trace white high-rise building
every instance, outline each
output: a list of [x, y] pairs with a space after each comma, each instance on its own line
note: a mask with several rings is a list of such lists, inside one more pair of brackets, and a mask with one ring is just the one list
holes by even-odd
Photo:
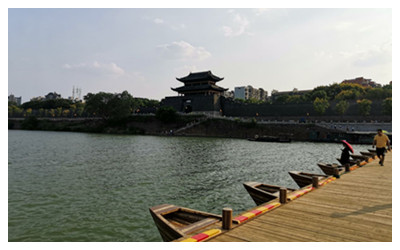
[[268, 92], [261, 88], [257, 89], [258, 88], [254, 88], [250, 85], [247, 86], [237, 87], [234, 88], [234, 98], [237, 99], [242, 99], [247, 100], [251, 98], [255, 98], [254, 99], [263, 101], [267, 100]]

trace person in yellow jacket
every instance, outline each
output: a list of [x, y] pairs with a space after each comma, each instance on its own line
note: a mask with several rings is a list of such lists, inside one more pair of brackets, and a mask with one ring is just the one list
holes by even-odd
[[382, 167], [383, 165], [385, 155], [386, 146], [387, 144], [389, 152], [391, 150], [390, 145], [390, 141], [387, 135], [383, 134], [382, 129], [378, 129], [377, 131], [378, 133], [374, 138], [373, 144], [372, 147], [374, 148], [376, 144], [376, 151], [377, 155], [380, 159], [379, 163]]

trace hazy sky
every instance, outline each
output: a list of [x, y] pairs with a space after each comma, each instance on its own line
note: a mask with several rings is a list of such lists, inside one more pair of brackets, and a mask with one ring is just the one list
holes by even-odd
[[176, 95], [170, 88], [183, 85], [174, 78], [186, 76], [191, 72], [211, 70], [215, 75], [225, 78], [218, 85], [233, 90], [235, 86], [250, 85], [267, 90], [269, 94], [273, 90], [311, 89], [318, 86], [362, 76], [387, 85], [392, 79], [392, 9], [220, 9], [8, 9], [8, 94], [22, 96], [23, 103], [36, 96], [41, 96], [54, 91], [65, 97], [71, 96], [73, 86], [82, 88], [82, 96], [90, 92], [121, 92], [125, 89], [134, 96], [155, 99]]

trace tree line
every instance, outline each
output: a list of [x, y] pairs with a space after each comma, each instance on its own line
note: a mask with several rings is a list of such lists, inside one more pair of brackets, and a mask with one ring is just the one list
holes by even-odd
[[8, 102], [8, 117], [27, 117], [31, 116], [44, 117], [63, 117], [67, 118], [80, 117], [101, 117], [105, 119], [116, 119], [128, 116], [134, 113], [141, 113], [143, 109], [156, 109], [160, 106], [160, 101], [143, 98], [135, 98], [125, 90], [121, 93], [112, 93], [100, 92], [95, 94], [89, 93], [84, 97], [84, 101], [73, 101], [68, 99], [38, 100], [34, 100], [24, 103], [19, 106], [12, 102]]
[[274, 103], [286, 104], [284, 103], [296, 103], [294, 104], [303, 103], [314, 102], [316, 98], [323, 99], [330, 101], [353, 100], [360, 100], [364, 99], [373, 100], [382, 100], [392, 97], [392, 85], [385, 85], [382, 87], [365, 87], [359, 84], [349, 83], [336, 83], [326, 86], [320, 86], [315, 88], [307, 94], [301, 95], [295, 92], [291, 95], [282, 95], [277, 98]]
[[[118, 119], [129, 116], [136, 113], [150, 112], [164, 118], [163, 112], [170, 115], [171, 110], [160, 108], [160, 101], [143, 98], [135, 98], [125, 90], [121, 93], [112, 93], [100, 92], [95, 94], [89, 93], [84, 97], [84, 101], [73, 101], [68, 99], [38, 100], [33, 100], [18, 106], [14, 102], [9, 102], [8, 109], [8, 117], [27, 117], [31, 116], [44, 117], [63, 117], [67, 118], [80, 117], [101, 117], [105, 119]], [[328, 86], [320, 86], [307, 93], [302, 95], [298, 94], [294, 91], [292, 95], [280, 95], [274, 100], [269, 100], [267, 103], [274, 104], [291, 104], [312, 103], [315, 111], [322, 116], [333, 103], [335, 105], [334, 110], [339, 115], [345, 114], [350, 105], [350, 101], [356, 101], [360, 114], [366, 116], [370, 114], [371, 106], [372, 102], [381, 102], [383, 115], [392, 115], [392, 85], [386, 85], [378, 88], [364, 87], [358, 84], [344, 83], [335, 83]], [[261, 101], [251, 98], [248, 100], [236, 100], [242, 103], [259, 104], [266, 103]]]
[[314, 89], [304, 97], [309, 101], [313, 101], [314, 108], [320, 115], [324, 114], [332, 101], [336, 101], [336, 104], [334, 108], [337, 114], [342, 115], [346, 112], [349, 107], [349, 101], [356, 101], [360, 115], [366, 116], [370, 114], [372, 102], [380, 102], [382, 106], [382, 114], [387, 115], [392, 115], [392, 85], [387, 85], [375, 88], [369, 87], [363, 87], [362, 85], [349, 83], [344, 83], [338, 84], [336, 83], [328, 86], [321, 86]]
[[365, 87], [359, 84], [349, 83], [334, 83], [327, 86], [319, 86], [305, 94], [297, 94], [296, 90], [289, 94], [278, 95], [276, 98], [262, 101], [254, 98], [250, 98], [247, 100], [236, 99], [235, 102], [251, 104], [299, 104], [312, 103], [315, 111], [320, 114], [323, 115], [333, 102], [335, 105], [334, 110], [339, 115], [345, 114], [350, 105], [349, 102], [354, 101], [357, 103], [360, 114], [366, 116], [370, 114], [371, 106], [373, 102], [380, 102], [382, 106], [382, 113], [385, 115], [391, 115], [392, 111], [392, 85], [385, 85], [382, 87]]

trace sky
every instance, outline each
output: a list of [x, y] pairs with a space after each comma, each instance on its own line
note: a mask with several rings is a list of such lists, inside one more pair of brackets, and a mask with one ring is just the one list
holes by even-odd
[[362, 76], [385, 85], [392, 81], [392, 9], [388, 8], [272, 8], [268, 9], [232, 8], [175, 8], [69, 9], [21, 9], [9, 8], [8, 13], [8, 93], [22, 98], [23, 103], [34, 97], [43, 96], [50, 92], [58, 92], [64, 99], [72, 95], [73, 87], [81, 89], [81, 98], [88, 93], [108, 92], [117, 93], [127, 90], [132, 96], [160, 100], [166, 96], [178, 95], [170, 89], [183, 85], [175, 79], [186, 76], [191, 72], [210, 71], [215, 75], [225, 78], [217, 84], [232, 91], [236, 87], [249, 85], [266, 90], [270, 94], [272, 90], [287, 91], [295, 89], [304, 90]]
[[[255, 5], [249, 1], [241, 1], [244, 5], [271, 7], [271, 1], [274, 8], [229, 8], [205, 9], [191, 8], [188, 0], [177, 4], [174, 0], [162, 1], [154, 6], [166, 8], [110, 9], [125, 5], [116, 0], [106, 2], [101, 0], [86, 4], [82, 0], [56, 1], [11, 1], [7, 1], [6, 8], [1, 8], [2, 34], [7, 34], [7, 39], [2, 38], [3, 57], [2, 74], [4, 82], [8, 82], [8, 94], [21, 96], [24, 103], [33, 97], [42, 96], [54, 91], [65, 97], [71, 96], [73, 86], [81, 88], [83, 96], [88, 93], [129, 91], [133, 96], [160, 100], [164, 97], [177, 95], [170, 88], [182, 86], [175, 77], [183, 77], [192, 72], [210, 70], [216, 75], [225, 79], [219, 85], [230, 90], [237, 86], [250, 85], [267, 90], [270, 94], [273, 89], [281, 91], [308, 89], [362, 76], [383, 84], [392, 80], [392, 64], [397, 58], [392, 56], [392, 23], [399, 15], [395, 15], [394, 1], [379, 1], [365, 0], [356, 2], [351, 0], [336, 0], [334, 6], [321, 9], [328, 1], [293, 0], [291, 5], [282, 3], [287, 1], [272, 1], [264, 0]], [[378, 243], [362, 244], [366, 250], [384, 246]], [[2, 182], [3, 197], [7, 196], [7, 179]], [[63, 2], [62, 7], [72, 7], [75, 9], [47, 9], [52, 6], [58, 8], [59, 2]], [[217, 1], [202, 0], [208, 4], [199, 7], [213, 7]], [[324, 249], [337, 249], [337, 244], [323, 244]], [[308, 243], [295, 246], [301, 249], [309, 249]], [[141, 1], [144, 7], [154, 7], [148, 1]], [[228, 5], [243, 7], [233, 0]], [[282, 248], [282, 243], [268, 243], [274, 246]], [[42, 243], [31, 247], [46, 248]], [[3, 121], [3, 138], [7, 138]], [[3, 208], [3, 217], [5, 222], [7, 214]], [[2, 83], [2, 93], [7, 91]], [[184, 249], [185, 245], [172, 247]], [[101, 9], [79, 9], [80, 7]], [[20, 9], [28, 7], [40, 9]], [[6, 171], [2, 176], [7, 178]], [[184, 9], [174, 7], [189, 7]]]

